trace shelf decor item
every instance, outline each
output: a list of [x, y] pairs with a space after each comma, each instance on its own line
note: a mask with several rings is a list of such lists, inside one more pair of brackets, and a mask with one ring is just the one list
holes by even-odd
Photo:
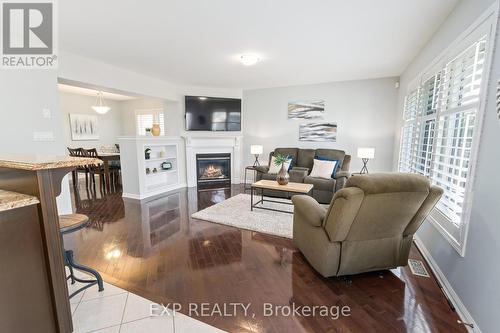
[[281, 185], [287, 185], [289, 181], [289, 179], [288, 168], [285, 166], [290, 159], [290, 157], [281, 154], [277, 154], [275, 157], [274, 162], [276, 166], [280, 166], [281, 164], [281, 167], [277, 174], [276, 181]]
[[255, 160], [253, 166], [260, 166], [260, 162], [258, 160], [259, 155], [263, 153], [263, 146], [261, 145], [251, 145], [250, 149], [252, 154], [255, 156]]
[[374, 158], [375, 150], [375, 148], [358, 148], [357, 153], [358, 158], [361, 158], [363, 162], [363, 166], [360, 172], [360, 174], [368, 174], [367, 164], [369, 160]]
[[163, 162], [161, 165], [162, 170], [170, 170], [172, 167], [172, 163], [170, 162]]
[[147, 136], [152, 136], [151, 131], [153, 130], [150, 128], [145, 128], [146, 137]]
[[150, 159], [151, 155], [151, 150], [150, 148], [146, 148], [145, 151], [145, 159], [148, 160]]
[[159, 124], [158, 123], [154, 123], [151, 129], [151, 132], [153, 136], [160, 136], [161, 132], [161, 129]]

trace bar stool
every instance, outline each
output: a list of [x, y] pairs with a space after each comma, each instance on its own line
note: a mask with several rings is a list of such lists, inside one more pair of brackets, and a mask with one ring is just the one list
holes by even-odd
[[[92, 286], [97, 284], [100, 292], [104, 290], [102, 277], [97, 271], [89, 267], [81, 265], [75, 262], [73, 252], [72, 250], [64, 250], [64, 261], [70, 272], [66, 279], [71, 279], [71, 283], [74, 284], [76, 280], [81, 283], [85, 283], [86, 285], [72, 293], [69, 297], [70, 299], [80, 292]], [[59, 215], [59, 223], [61, 235], [71, 233], [81, 229], [88, 225], [89, 219], [86, 215], [78, 214]], [[94, 280], [85, 280], [78, 278], [74, 275], [74, 269], [90, 273], [97, 278]]]

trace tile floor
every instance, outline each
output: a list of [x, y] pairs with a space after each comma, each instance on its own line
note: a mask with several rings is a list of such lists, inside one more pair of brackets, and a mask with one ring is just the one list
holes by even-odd
[[[224, 331], [179, 313], [158, 317], [150, 317], [150, 306], [153, 302], [120, 288], [104, 283], [104, 291], [98, 293], [97, 286], [91, 287], [73, 297], [70, 301], [73, 320], [74, 332], [79, 333], [93, 332], [98, 333], [128, 333], [143, 332], [154, 333], [158, 332], [165, 333], [190, 333], [194, 332], [201, 333], [219, 333]], [[68, 280], [68, 288], [70, 294], [82, 286], [77, 281], [73, 286]], [[77, 276], [84, 279], [88, 278], [84, 273], [74, 272]]]

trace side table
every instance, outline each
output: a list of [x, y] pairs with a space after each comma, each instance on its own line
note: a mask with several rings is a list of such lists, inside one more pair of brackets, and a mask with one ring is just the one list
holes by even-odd
[[245, 168], [244, 185], [244, 192], [247, 190], [251, 190], [251, 182], [249, 185], [247, 182], [247, 171], [249, 171], [249, 170], [254, 172], [254, 183], [256, 180], [257, 168], [254, 166], [246, 166]]

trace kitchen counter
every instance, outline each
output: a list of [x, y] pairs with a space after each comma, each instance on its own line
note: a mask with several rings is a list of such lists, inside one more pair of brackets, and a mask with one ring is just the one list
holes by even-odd
[[34, 170], [42, 170], [75, 167], [92, 164], [95, 165], [103, 164], [101, 160], [96, 158], [85, 158], [81, 157], [59, 156], [35, 155], [2, 155], [0, 157], [0, 167], [5, 168], [36, 171]]
[[[46, 155], [28, 155], [0, 154], [0, 260], [3, 270], [0, 279], [0, 332], [51, 332], [64, 333], [73, 331], [71, 313], [63, 255], [64, 249], [60, 229], [56, 198], [61, 192], [61, 180], [77, 167], [89, 165], [98, 165], [102, 163], [100, 159], [92, 158]], [[38, 311], [26, 311], [26, 304], [28, 304]]]
[[38, 204], [39, 202], [38, 198], [28, 195], [9, 191], [1, 190], [0, 188], [0, 212], [23, 207], [31, 205]]

